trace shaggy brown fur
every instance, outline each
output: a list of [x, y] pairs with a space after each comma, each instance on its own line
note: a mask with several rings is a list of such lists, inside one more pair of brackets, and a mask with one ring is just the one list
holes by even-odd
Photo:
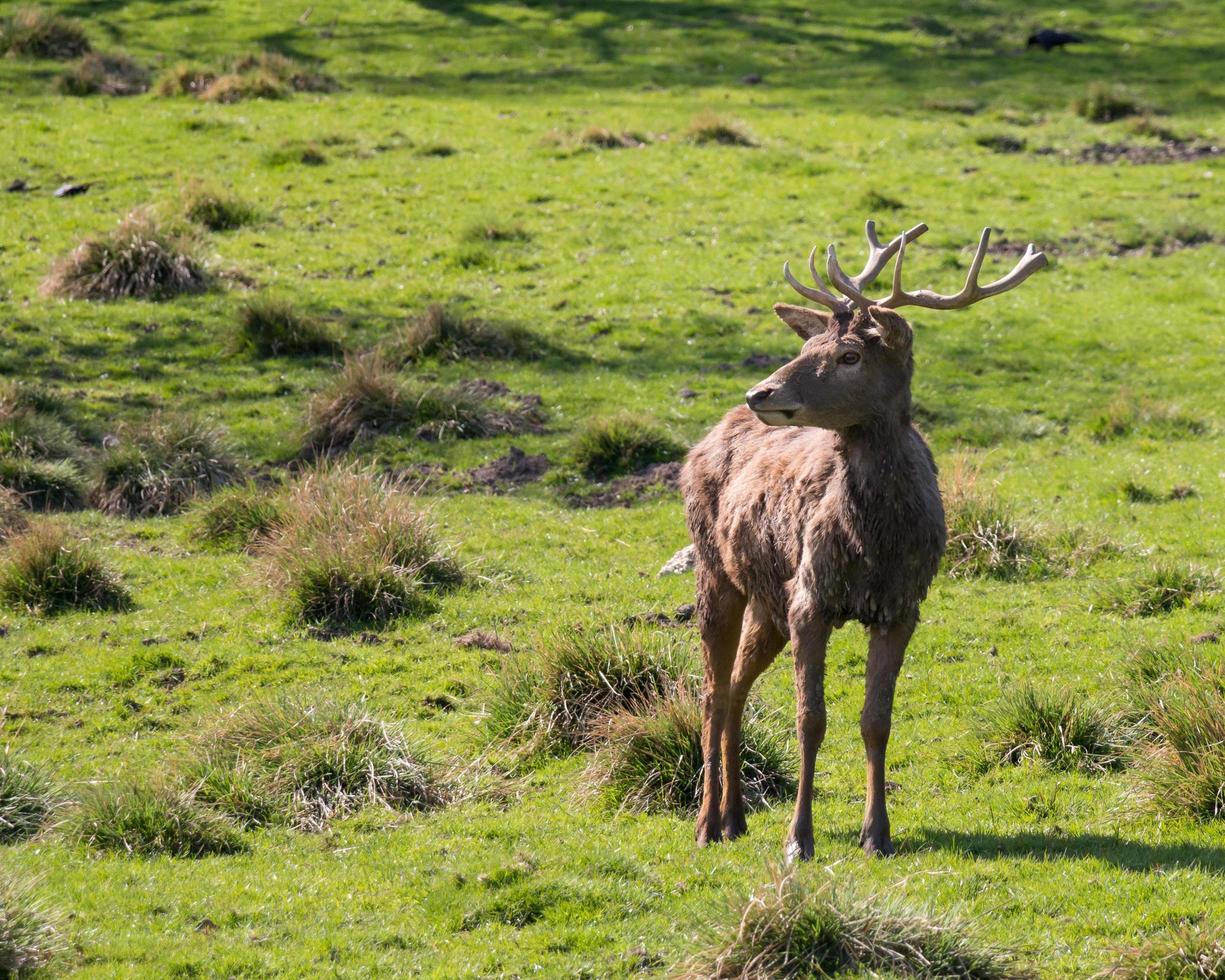
[[780, 303], [774, 311], [806, 341], [799, 355], [747, 394], [748, 407], [734, 408], [690, 453], [681, 478], [688, 524], [697, 553], [698, 615], [704, 651], [704, 795], [696, 833], [702, 844], [745, 832], [739, 755], [741, 716], [750, 686], [790, 639], [795, 654], [801, 769], [795, 816], [787, 844], [788, 858], [813, 856], [811, 800], [815, 755], [825, 733], [824, 676], [825, 647], [832, 630], [854, 619], [869, 628], [869, 652], [861, 729], [868, 757], [868, 791], [861, 842], [868, 853], [892, 854], [884, 796], [884, 762], [895, 684], [907, 643], [945, 545], [946, 531], [932, 455], [911, 422], [912, 332], [905, 318], [885, 308], [830, 315]]

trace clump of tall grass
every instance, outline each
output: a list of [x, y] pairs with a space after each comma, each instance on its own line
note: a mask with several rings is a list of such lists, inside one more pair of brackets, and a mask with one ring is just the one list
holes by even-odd
[[53, 461], [17, 456], [0, 456], [0, 487], [16, 495], [27, 509], [36, 511], [71, 510], [82, 507], [88, 495], [88, 488], [78, 466], [70, 460]]
[[67, 60], [89, 53], [91, 46], [88, 38], [78, 21], [59, 16], [39, 7], [23, 7], [17, 9], [9, 16], [0, 21], [0, 53], [15, 57]]
[[1108, 123], [1132, 116], [1148, 114], [1149, 110], [1138, 98], [1117, 85], [1096, 81], [1091, 83], [1085, 95], [1076, 99], [1073, 103], [1073, 110], [1080, 116], [1088, 121], [1098, 123]]
[[653, 464], [678, 460], [686, 453], [685, 446], [651, 421], [627, 412], [606, 417], [590, 419], [576, 434], [571, 445], [571, 455], [579, 470], [589, 479], [600, 480], [635, 472]]
[[312, 703], [285, 699], [250, 706], [226, 718], [200, 740], [199, 757], [186, 774], [196, 798], [227, 814], [243, 826], [286, 824], [302, 830], [320, 831], [330, 822], [371, 804], [399, 810], [422, 810], [444, 805], [448, 796], [436, 766], [428, 761], [407, 741], [400, 727], [372, 716], [364, 704]]
[[192, 793], [165, 786], [136, 783], [117, 783], [96, 788], [84, 795], [66, 821], [67, 834], [94, 849], [144, 856], [160, 854], [193, 858], [245, 851], [247, 846], [238, 826], [217, 810], [196, 800]]
[[690, 662], [684, 634], [640, 626], [616, 626], [559, 629], [538, 639], [531, 651], [504, 662], [489, 708], [488, 725], [493, 737], [523, 741], [532, 747], [571, 750], [591, 745], [603, 719], [610, 712], [641, 709], [671, 693], [686, 676]]
[[1034, 975], [1009, 953], [982, 941], [968, 925], [952, 919], [905, 908], [892, 899], [849, 892], [826, 881], [814, 887], [803, 884], [795, 875], [775, 875], [773, 880], [758, 890], [728, 924], [712, 927], [709, 947], [691, 957], [675, 975], [680, 980], [769, 980], [782, 977], [887, 976], [972, 980], [1020, 980]]
[[131, 597], [121, 579], [100, 556], [88, 541], [58, 524], [40, 523], [9, 541], [0, 570], [0, 602], [7, 606], [43, 615], [51, 615], [70, 610], [123, 610], [131, 607]]
[[337, 627], [382, 625], [398, 617], [433, 610], [437, 594], [462, 582], [463, 570], [439, 542], [430, 517], [419, 508], [405, 481], [352, 466], [319, 468], [306, 473], [288, 492], [280, 526], [261, 548], [270, 581], [287, 596], [294, 620]]
[[304, 454], [310, 456], [340, 451], [364, 438], [413, 428], [421, 438], [436, 439], [444, 435], [466, 438], [538, 430], [543, 414], [536, 403], [491, 392], [479, 384], [444, 387], [422, 385], [401, 377], [380, 351], [348, 358], [334, 382], [314, 397], [308, 405]]
[[25, 531], [28, 527], [29, 523], [22, 506], [21, 496], [14, 491], [3, 486], [0, 481], [0, 544]]
[[1160, 563], [1131, 578], [1111, 583], [1101, 590], [1097, 598], [1096, 606], [1125, 617], [1149, 617], [1171, 613], [1193, 601], [1199, 595], [1215, 591], [1218, 583], [1212, 574], [1196, 568], [1168, 563]]
[[88, 237], [69, 254], [55, 263], [39, 288], [44, 295], [64, 298], [103, 301], [133, 298], [161, 300], [184, 294], [202, 293], [210, 287], [212, 281], [200, 257], [198, 243], [185, 233], [163, 226], [149, 209], [135, 209], [110, 233]]
[[312, 68], [271, 51], [236, 58], [221, 66], [180, 63], [172, 67], [158, 80], [156, 93], [164, 97], [190, 95], [205, 101], [229, 103], [250, 99], [285, 99], [295, 92], [330, 92], [338, 87], [334, 79]]
[[256, 209], [241, 198], [198, 179], [185, 181], [180, 190], [180, 207], [182, 215], [186, 220], [215, 232], [234, 230], [254, 222], [259, 217]]
[[0, 844], [10, 844], [33, 836], [38, 833], [56, 806], [57, 794], [51, 778], [40, 766], [12, 756], [6, 751], [0, 755]]
[[727, 146], [756, 147], [757, 141], [742, 122], [708, 111], [699, 114], [691, 122], [686, 132], [686, 140], [699, 145], [714, 144]]
[[1188, 664], [1142, 694], [1151, 740], [1140, 749], [1137, 772], [1142, 794], [1154, 809], [1167, 814], [1189, 816], [1201, 819], [1225, 817], [1225, 664], [1214, 662], [1195, 666]]
[[56, 79], [56, 90], [63, 94], [73, 96], [87, 96], [99, 94], [116, 97], [138, 95], [148, 90], [150, 80], [148, 72], [127, 54], [120, 52], [103, 53], [91, 52], [83, 57], [77, 64]]
[[984, 577], [1005, 580], [1031, 577], [1047, 570], [1050, 559], [1048, 549], [1035, 532], [1023, 526], [994, 494], [977, 489], [979, 469], [960, 456], [951, 468], [942, 489], [948, 532], [948, 540], [943, 561], [948, 575], [961, 578]]
[[430, 356], [456, 361], [481, 358], [521, 359], [528, 360], [541, 357], [547, 348], [533, 332], [519, 325], [486, 321], [434, 303], [422, 313], [409, 319], [402, 329], [386, 346], [387, 353], [404, 361]]
[[301, 311], [289, 300], [272, 296], [257, 296], [247, 301], [239, 311], [237, 335], [239, 347], [253, 351], [260, 356], [331, 354], [337, 352], [340, 346], [332, 331], [320, 320]]
[[0, 977], [24, 978], [34, 975], [68, 947], [58, 926], [59, 917], [38, 895], [34, 882], [17, 877], [13, 872], [0, 870]]
[[1168, 929], [1139, 946], [1117, 950], [1115, 962], [1095, 976], [1095, 980], [1222, 980], [1225, 976], [1225, 930], [1221, 926], [1184, 924]]
[[1201, 435], [1208, 431], [1208, 422], [1163, 403], [1124, 389], [1112, 399], [1089, 423], [1089, 434], [1095, 441], [1103, 442], [1136, 434], [1145, 435], [1154, 438], [1182, 438]]
[[[702, 714], [699, 699], [688, 687], [680, 686], [670, 697], [650, 702], [639, 710], [615, 711], [601, 723], [598, 735], [603, 740], [588, 769], [588, 779], [597, 791], [619, 808], [647, 812], [695, 813], [701, 800], [703, 761], [701, 744]], [[793, 796], [797, 784], [784, 735], [769, 724], [760, 709], [751, 702], [744, 716], [742, 755], [744, 802], [750, 809]]]
[[156, 414], [140, 424], [121, 429], [116, 443], [104, 451], [97, 464], [97, 481], [92, 495], [95, 505], [103, 512], [117, 516], [138, 517], [175, 514], [196, 497], [206, 495], [234, 481], [240, 472], [224, 430], [208, 421], [182, 414]]
[[73, 509], [82, 505], [86, 490], [78, 462], [83, 452], [83, 447], [76, 431], [69, 422], [67, 405], [56, 393], [41, 387], [10, 381], [0, 384], [0, 488], [10, 491], [5, 500], [16, 499], [30, 510]]
[[1103, 772], [1121, 765], [1130, 736], [1120, 718], [1077, 694], [1063, 690], [1044, 692], [1027, 683], [1006, 692], [991, 708], [983, 723], [982, 742], [983, 759], [989, 765], [1016, 765], [1031, 762], [1062, 771]]
[[196, 541], [218, 550], [254, 551], [282, 525], [285, 517], [285, 507], [282, 497], [266, 488], [250, 482], [225, 487], [200, 504], [196, 509], [191, 536]]

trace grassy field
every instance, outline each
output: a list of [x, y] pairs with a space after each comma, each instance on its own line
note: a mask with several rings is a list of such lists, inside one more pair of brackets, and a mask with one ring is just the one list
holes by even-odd
[[[281, 824], [243, 831], [241, 852], [195, 858], [103, 852], [72, 839], [67, 804], [36, 837], [0, 845], [2, 871], [33, 880], [67, 944], [47, 970], [84, 976], [617, 976], [668, 972], [773, 873], [790, 814], [786, 803], [751, 814], [746, 838], [699, 851], [688, 815], [622, 812], [589, 790], [589, 751], [522, 758], [493, 741], [486, 718], [507, 653], [456, 644], [461, 634], [487, 629], [529, 657], [553, 632], [674, 610], [694, 599], [691, 576], [656, 578], [658, 566], [687, 541], [678, 494], [658, 487], [619, 507], [575, 506], [607, 488], [580, 472], [573, 440], [588, 421], [626, 411], [691, 444], [797, 345], [768, 307], [789, 297], [780, 266], [829, 241], [858, 257], [865, 217], [890, 234], [924, 220], [933, 230], [906, 255], [910, 283], [950, 291], [985, 224], [1000, 242], [1046, 246], [1052, 266], [1009, 295], [956, 314], [915, 311], [918, 419], [945, 474], [977, 474], [974, 490], [1056, 556], [1016, 575], [939, 576], [899, 683], [890, 758], [895, 859], [870, 862], [855, 847], [864, 787], [858, 723], [866, 642], [857, 628], [836, 633], [828, 663], [829, 733], [817, 764], [817, 859], [797, 873], [958, 916], [1050, 978], [1088, 976], [1172, 925], [1217, 929], [1225, 922], [1225, 823], [1158, 810], [1143, 795], [1138, 749], [1101, 768], [982, 764], [983, 742], [1010, 691], [1066, 692], [1128, 719], [1136, 714], [1135, 651], [1222, 632], [1225, 450], [1221, 321], [1225, 308], [1225, 163], [1201, 148], [1225, 139], [1225, 24], [1206, 0], [1037, 6], [1005, 0], [916, 4], [487, 3], [183, 4], [110, 1], [49, 5], [82, 23], [95, 49], [122, 49], [157, 76], [179, 62], [213, 64], [268, 49], [316, 66], [340, 87], [228, 104], [159, 95], [71, 97], [54, 92], [65, 61], [0, 57], [0, 185], [22, 179], [28, 190], [0, 195], [0, 374], [59, 394], [89, 470], [107, 442], [162, 409], [191, 413], [224, 427], [245, 471], [274, 481], [300, 458], [309, 399], [338, 375], [338, 353], [261, 356], [234, 341], [243, 304], [264, 292], [318, 318], [351, 355], [395, 337], [430, 305], [531, 331], [542, 357], [418, 358], [400, 376], [445, 385], [481, 377], [542, 398], [543, 427], [510, 435], [422, 440], [410, 428], [358, 441], [348, 456], [427, 481], [422, 502], [468, 576], [426, 613], [339, 635], [298, 625], [257, 557], [208, 549], [191, 537], [197, 514], [124, 519], [84, 508], [58, 517], [117, 568], [133, 599], [126, 611], [0, 612], [0, 751], [45, 767], [70, 801], [119, 781], [155, 781], [192, 764], [200, 733], [229, 712], [279, 696], [366, 704], [442, 767], [467, 766], [486, 790], [425, 813], [368, 807], [312, 833]], [[38, 289], [54, 261], [140, 206], [177, 216], [183, 185], [198, 178], [236, 195], [255, 212], [238, 230], [195, 233], [219, 284], [199, 295], [105, 303], [47, 298]], [[464, 475], [516, 447], [549, 457], [545, 479], [493, 494]], [[787, 733], [795, 704], [786, 654], [760, 681], [765, 723]], [[1072, 109], [1096, 83], [1120, 87], [1131, 117], [1099, 124]], [[1157, 566], [1196, 585], [1152, 611], [1134, 602]], [[1066, 52], [1026, 51], [1025, 34], [1038, 25], [1076, 29], [1088, 42]], [[739, 127], [745, 146], [695, 140], [692, 121], [713, 114]], [[617, 149], [583, 141], [592, 126], [632, 135]], [[697, 660], [697, 634], [682, 624], [666, 630]], [[1194, 644], [1201, 661], [1220, 664], [1221, 644]], [[68, 182], [89, 184], [82, 195], [52, 196]]]

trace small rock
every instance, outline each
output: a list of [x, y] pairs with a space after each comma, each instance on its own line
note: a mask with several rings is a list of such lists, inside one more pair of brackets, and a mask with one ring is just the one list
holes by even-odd
[[478, 649], [491, 650], [506, 653], [512, 650], [510, 642], [489, 631], [477, 629], [464, 634], [455, 640], [457, 645], [465, 648], [474, 647]]
[[751, 86], [761, 84], [764, 78], [759, 74], [755, 73], [750, 73], [743, 76], [740, 80], [742, 84]]
[[683, 400], [690, 400], [698, 397], [698, 393], [689, 387], [687, 386], [681, 389], [677, 396]]
[[53, 196], [57, 198], [62, 198], [76, 196], [86, 193], [92, 185], [88, 183], [69, 183], [61, 186], [54, 191]]
[[696, 610], [695, 604], [690, 603], [679, 605], [673, 617], [676, 623], [685, 623], [691, 621]]
[[676, 552], [661, 568], [658, 574], [660, 576], [682, 574], [693, 571], [696, 559], [694, 546], [690, 544]]
[[154, 637], [146, 637], [141, 640], [141, 645], [146, 647], [151, 646], [164, 644], [169, 642], [169, 638], [164, 636], [158, 636]]
[[14, 180], [6, 186], [5, 190], [9, 193], [23, 193], [29, 190], [27, 182], [23, 179], [18, 178]]

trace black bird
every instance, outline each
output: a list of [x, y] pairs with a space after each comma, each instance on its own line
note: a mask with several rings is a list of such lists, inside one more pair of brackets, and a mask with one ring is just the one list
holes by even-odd
[[1027, 43], [1027, 47], [1033, 47], [1038, 46], [1048, 53], [1055, 48], [1061, 48], [1068, 44], [1084, 43], [1084, 38], [1071, 33], [1050, 29], [1043, 29], [1030, 34]]

